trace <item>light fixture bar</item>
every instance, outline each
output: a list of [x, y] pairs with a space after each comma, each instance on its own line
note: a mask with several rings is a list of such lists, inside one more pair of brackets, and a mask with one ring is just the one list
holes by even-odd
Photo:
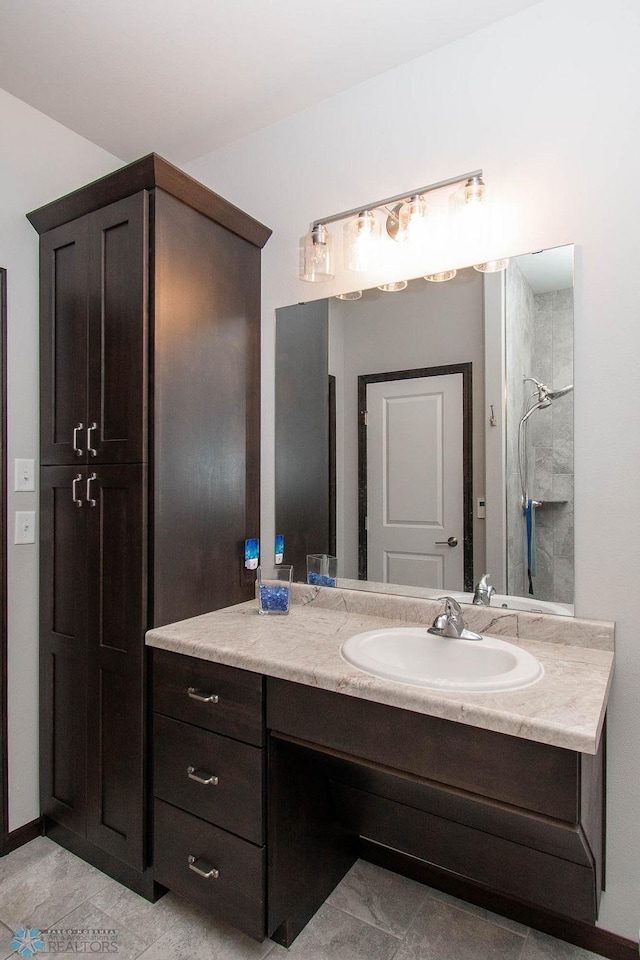
[[374, 202], [369, 204], [365, 204], [327, 217], [314, 220], [312, 224], [312, 228], [349, 218], [358, 214], [365, 210], [372, 210], [391, 205], [414, 196], [423, 195], [436, 190], [475, 178], [482, 177], [483, 173], [481, 169], [451, 178]]

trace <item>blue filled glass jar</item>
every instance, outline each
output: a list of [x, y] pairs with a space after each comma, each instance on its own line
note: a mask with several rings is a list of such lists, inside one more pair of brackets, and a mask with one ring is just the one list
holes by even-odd
[[284, 564], [271, 567], [260, 566], [257, 571], [256, 594], [258, 601], [258, 612], [262, 615], [272, 614], [279, 615], [286, 615], [289, 611], [293, 566]]

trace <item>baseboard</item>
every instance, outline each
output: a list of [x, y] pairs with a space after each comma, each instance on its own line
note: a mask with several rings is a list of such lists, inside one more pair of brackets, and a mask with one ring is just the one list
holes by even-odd
[[358, 854], [364, 859], [501, 915], [517, 921], [525, 925], [612, 960], [638, 960], [638, 943], [592, 925], [584, 921], [570, 919], [538, 907], [517, 901], [456, 875], [440, 869], [409, 855], [360, 837]]
[[0, 856], [6, 855], [23, 845], [34, 839], [42, 833], [42, 823], [39, 818], [18, 828], [10, 832], [3, 837], [0, 842]]

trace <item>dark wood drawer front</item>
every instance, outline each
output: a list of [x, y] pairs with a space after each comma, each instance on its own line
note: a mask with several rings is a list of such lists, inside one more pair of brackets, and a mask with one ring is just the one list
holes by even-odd
[[[155, 852], [154, 879], [178, 894], [196, 902], [252, 937], [261, 940], [265, 935], [265, 898], [264, 893], [265, 863], [264, 848], [252, 844], [157, 799], [155, 803], [154, 848]], [[191, 867], [206, 873], [215, 869], [219, 875], [205, 878]], [[190, 858], [195, 858], [190, 866]]]
[[470, 726], [278, 679], [267, 678], [267, 725], [269, 729], [352, 756], [367, 759], [391, 769], [403, 771], [571, 823], [578, 822], [578, 780], [580, 772], [578, 756], [571, 751]]
[[154, 795], [255, 843], [263, 843], [263, 819], [262, 815], [263, 781], [262, 773], [263, 753], [260, 749], [157, 714], [154, 719]]
[[261, 675], [239, 669], [162, 650], [153, 649], [153, 674], [154, 708], [156, 712], [259, 746], [263, 744], [263, 679]]

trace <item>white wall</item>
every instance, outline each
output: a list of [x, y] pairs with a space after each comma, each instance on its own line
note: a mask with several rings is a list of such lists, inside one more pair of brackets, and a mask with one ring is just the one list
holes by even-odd
[[635, 504], [640, 490], [640, 407], [637, 380], [640, 363], [640, 272], [638, 268], [639, 195], [633, 184], [633, 164], [640, 151], [638, 92], [640, 84], [640, 7], [635, 0], [545, 0], [526, 11], [373, 80], [187, 166], [188, 171], [275, 229], [264, 254], [263, 537], [270, 543], [273, 535], [273, 336], [275, 307], [339, 292], [331, 287], [315, 288], [297, 280], [297, 242], [311, 220], [479, 167], [506, 214], [503, 252], [519, 253], [570, 242], [577, 244], [575, 373], [576, 433], [576, 611], [582, 616], [617, 620], [617, 668], [609, 714], [608, 847], [607, 887], [599, 919], [603, 928], [637, 939], [640, 895], [640, 743], [638, 717], [640, 681], [640, 512]]
[[8, 697], [9, 747], [9, 829], [14, 829], [38, 817], [38, 592], [37, 547], [32, 545], [13, 546], [13, 515], [16, 510], [38, 510], [37, 493], [13, 493], [13, 458], [38, 458], [38, 238], [24, 214], [122, 165], [120, 161], [0, 89], [0, 266], [7, 268], [8, 296], [8, 542], [8, 657], [9, 679]]

